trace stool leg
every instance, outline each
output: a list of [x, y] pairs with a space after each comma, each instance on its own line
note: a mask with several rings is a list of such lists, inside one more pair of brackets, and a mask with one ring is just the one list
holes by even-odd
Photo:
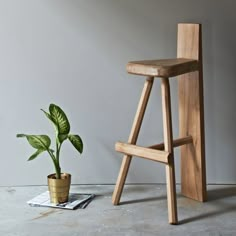
[[169, 222], [171, 224], [178, 224], [177, 213], [176, 191], [175, 176], [174, 156], [173, 149], [173, 139], [172, 128], [171, 107], [169, 79], [167, 78], [162, 78], [161, 85], [162, 97], [163, 123], [164, 143], [165, 151], [167, 151], [171, 153], [170, 157], [169, 162], [166, 166], [167, 191], [168, 212]]
[[[146, 80], [141, 96], [138, 106], [137, 110], [132, 127], [128, 141], [128, 143], [132, 144], [136, 144], [136, 143], [141, 126], [144, 115], [149, 98], [151, 91], [154, 79], [153, 77], [148, 77]], [[122, 163], [118, 177], [112, 198], [112, 201], [114, 205], [118, 205], [120, 201], [120, 199], [123, 189], [128, 172], [132, 157], [132, 156], [128, 155], [124, 155]]]

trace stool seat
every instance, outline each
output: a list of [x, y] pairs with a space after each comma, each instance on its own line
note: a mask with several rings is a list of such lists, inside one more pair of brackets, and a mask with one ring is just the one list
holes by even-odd
[[182, 58], [179, 58], [175, 59], [153, 60], [137, 61], [133, 61], [128, 63], [126, 67], [128, 73], [132, 74], [149, 76], [158, 77], [172, 77], [176, 76], [195, 71], [199, 69], [199, 64], [198, 60], [188, 59]]

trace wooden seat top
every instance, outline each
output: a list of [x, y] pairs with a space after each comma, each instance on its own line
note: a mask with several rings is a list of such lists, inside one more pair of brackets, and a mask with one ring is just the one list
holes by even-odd
[[149, 60], [141, 61], [133, 61], [128, 63], [126, 67], [128, 73], [133, 74], [149, 76], [158, 77], [172, 77], [191, 72], [195, 71], [199, 69], [199, 63], [197, 60], [181, 58], [176, 58], [178, 59]]

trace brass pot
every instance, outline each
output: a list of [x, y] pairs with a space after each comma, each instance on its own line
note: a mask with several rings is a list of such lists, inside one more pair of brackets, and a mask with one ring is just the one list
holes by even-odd
[[50, 195], [50, 199], [51, 203], [55, 203], [56, 204], [60, 203], [64, 203], [68, 201], [70, 187], [71, 179], [71, 175], [67, 173], [62, 173], [61, 175], [61, 179], [56, 179], [56, 174], [52, 174], [48, 175], [48, 187]]

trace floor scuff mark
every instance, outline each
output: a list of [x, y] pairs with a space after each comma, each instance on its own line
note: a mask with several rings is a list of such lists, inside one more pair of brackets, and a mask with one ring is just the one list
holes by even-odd
[[59, 212], [54, 209], [52, 209], [44, 212], [42, 212], [40, 214], [40, 216], [34, 218], [31, 220], [36, 220], [47, 217], [52, 214], [56, 212]]
[[17, 191], [15, 189], [11, 188], [7, 188], [6, 191], [11, 194], [13, 194]]

